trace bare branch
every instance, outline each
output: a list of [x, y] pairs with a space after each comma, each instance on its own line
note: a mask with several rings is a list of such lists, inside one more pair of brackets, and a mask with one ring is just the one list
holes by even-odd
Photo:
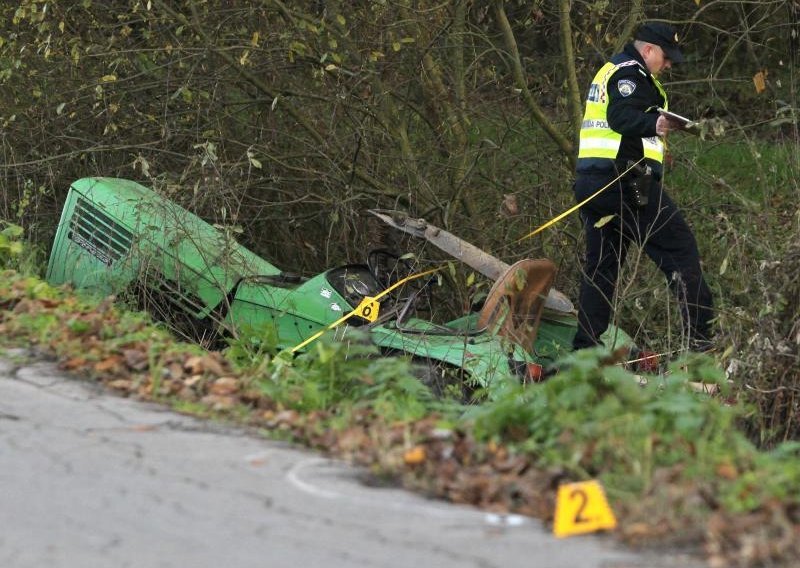
[[503, 0], [495, 0], [494, 4], [497, 20], [503, 35], [510, 59], [511, 69], [517, 86], [520, 90], [529, 109], [535, 120], [555, 143], [570, 163], [574, 165], [575, 160], [573, 144], [559, 131], [555, 128], [533, 96], [528, 87], [515, 38], [506, 14]]

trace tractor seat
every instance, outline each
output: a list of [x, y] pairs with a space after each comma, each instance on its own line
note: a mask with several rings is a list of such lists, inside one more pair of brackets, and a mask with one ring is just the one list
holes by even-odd
[[479, 328], [487, 328], [489, 331], [518, 343], [530, 353], [532, 353], [546, 299], [555, 279], [556, 267], [552, 261], [545, 259], [524, 259], [514, 264], [498, 278], [489, 292], [479, 315], [477, 324]]

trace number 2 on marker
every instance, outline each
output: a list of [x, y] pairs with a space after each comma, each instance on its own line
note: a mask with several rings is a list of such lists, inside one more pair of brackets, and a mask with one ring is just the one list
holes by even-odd
[[588, 502], [588, 497], [586, 493], [583, 489], [577, 488], [570, 493], [570, 499], [573, 500], [577, 498], [581, 501], [575, 513], [574, 522], [576, 524], [584, 523], [590, 521], [590, 519], [583, 516]]

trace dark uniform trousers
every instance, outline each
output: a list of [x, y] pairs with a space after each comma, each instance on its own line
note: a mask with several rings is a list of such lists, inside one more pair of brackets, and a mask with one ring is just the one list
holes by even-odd
[[[654, 182], [649, 194], [648, 204], [643, 208], [627, 203], [619, 181], [581, 208], [580, 213], [585, 226], [586, 248], [585, 271], [581, 282], [580, 297], [579, 328], [573, 343], [576, 349], [598, 345], [600, 335], [608, 328], [619, 270], [623, 264], [630, 244], [640, 245], [665, 275], [680, 304], [685, 332], [691, 344], [702, 344], [710, 339], [710, 320], [712, 316], [712, 294], [702, 275], [696, 241], [688, 225], [672, 200], [662, 188], [660, 182]], [[578, 202], [582, 201], [613, 180], [615, 175], [578, 174], [575, 184], [575, 192]], [[610, 215], [615, 216], [605, 224], [597, 222]]]

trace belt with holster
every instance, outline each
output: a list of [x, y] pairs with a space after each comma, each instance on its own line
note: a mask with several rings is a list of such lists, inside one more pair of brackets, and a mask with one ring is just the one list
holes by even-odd
[[622, 179], [622, 185], [623, 193], [629, 205], [635, 208], [644, 208], [648, 203], [650, 190], [653, 183], [653, 172], [650, 166], [638, 164], [632, 161], [628, 161], [627, 166], [628, 171]]

